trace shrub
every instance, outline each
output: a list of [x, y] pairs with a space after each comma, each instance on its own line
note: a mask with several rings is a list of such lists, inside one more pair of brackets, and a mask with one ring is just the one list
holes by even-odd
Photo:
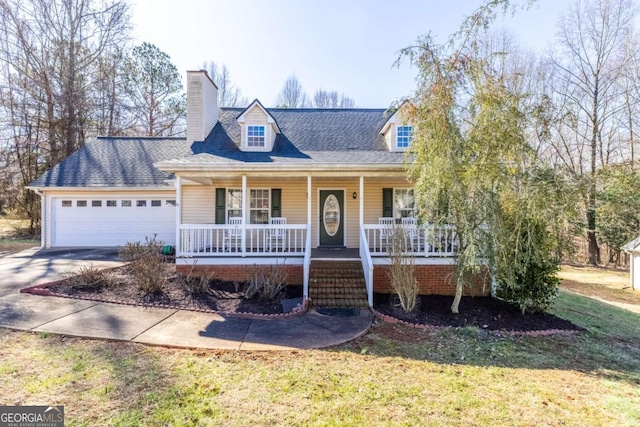
[[180, 273], [177, 280], [180, 287], [189, 295], [193, 297], [196, 296], [204, 296], [209, 290], [212, 277], [211, 273], [207, 272], [200, 276], [194, 276], [193, 271], [197, 263], [195, 261], [186, 275]]
[[81, 267], [78, 271], [67, 273], [68, 281], [72, 288], [79, 290], [82, 290], [94, 292], [113, 285], [115, 281], [113, 274], [110, 270], [101, 270], [91, 265], [85, 267]]
[[270, 265], [265, 268], [259, 268], [254, 264], [251, 278], [245, 292], [245, 298], [251, 298], [257, 294], [262, 299], [274, 301], [278, 298], [286, 286], [287, 273], [284, 267], [284, 262], [281, 266], [277, 261], [275, 265]]
[[137, 242], [127, 242], [124, 248], [120, 250], [119, 255], [124, 262], [129, 262], [129, 269], [140, 289], [146, 293], [162, 293], [167, 283], [164, 266], [164, 256], [160, 253], [163, 243], [157, 240], [155, 234], [152, 238], [146, 237], [145, 243]]
[[405, 253], [407, 246], [407, 237], [402, 227], [398, 226], [394, 226], [390, 233], [390, 243], [388, 248], [388, 252], [391, 262], [391, 267], [388, 274], [392, 286], [398, 297], [400, 305], [405, 312], [410, 312], [417, 308], [419, 285], [415, 277], [415, 264], [413, 255], [409, 255]]
[[540, 221], [529, 219], [523, 222], [523, 226], [513, 233], [508, 245], [511, 249], [501, 261], [509, 263], [516, 268], [510, 271], [515, 271], [512, 277], [508, 277], [498, 268], [497, 275], [498, 289], [495, 295], [518, 305], [523, 314], [528, 310], [534, 312], [541, 312], [546, 310], [553, 302], [557, 294], [559, 280], [556, 274], [559, 270], [559, 263], [553, 258], [552, 249], [550, 244], [551, 238], [544, 224]]

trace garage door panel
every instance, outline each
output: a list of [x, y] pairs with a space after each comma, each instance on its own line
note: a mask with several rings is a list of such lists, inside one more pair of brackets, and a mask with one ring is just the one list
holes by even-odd
[[[157, 239], [168, 244], [175, 244], [175, 221], [176, 215], [175, 206], [168, 205], [163, 198], [161, 206], [149, 206], [151, 199], [147, 199], [148, 206], [144, 207], [135, 206], [135, 201], [131, 207], [121, 206], [121, 199], [109, 198], [109, 200], [117, 200], [117, 206], [107, 206], [104, 200], [101, 207], [91, 206], [91, 198], [74, 199], [64, 198], [72, 201], [72, 207], [62, 207], [61, 200], [57, 199], [53, 204], [52, 223], [52, 229], [53, 233], [52, 246], [120, 246], [132, 241], [144, 241], [146, 236], [150, 237], [157, 233]], [[77, 207], [77, 200], [88, 200], [87, 207]], [[140, 199], [128, 197], [124, 200]]]

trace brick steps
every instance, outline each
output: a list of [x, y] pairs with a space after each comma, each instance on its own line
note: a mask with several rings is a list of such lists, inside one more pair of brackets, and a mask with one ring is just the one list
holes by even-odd
[[311, 306], [321, 307], [355, 307], [364, 308], [368, 307], [368, 302], [363, 270], [360, 262], [346, 261], [337, 261], [312, 261], [310, 272], [310, 276], [309, 293]]

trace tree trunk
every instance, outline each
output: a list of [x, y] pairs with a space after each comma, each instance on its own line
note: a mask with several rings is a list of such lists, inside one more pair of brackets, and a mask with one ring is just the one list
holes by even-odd
[[453, 302], [451, 308], [452, 313], [457, 314], [459, 313], [459, 304], [461, 300], [463, 288], [463, 283], [461, 280], [457, 280], [456, 283], [456, 290]]
[[598, 266], [600, 259], [600, 251], [597, 240], [596, 235], [595, 229], [596, 223], [596, 215], [595, 208], [591, 208], [595, 204], [595, 198], [593, 198], [593, 205], [591, 203], [592, 198], [590, 194], [590, 201], [589, 205], [587, 212], [587, 236], [588, 242], [589, 262], [591, 265]]
[[595, 85], [593, 94], [591, 123], [592, 127], [592, 132], [590, 144], [591, 163], [590, 174], [591, 181], [589, 185], [589, 189], [587, 209], [587, 231], [589, 258], [589, 264], [596, 266], [599, 264], [600, 257], [598, 244], [596, 236], [596, 196], [597, 192], [596, 181], [596, 164], [597, 150], [599, 118], [598, 112], [599, 98], [599, 76], [595, 75]]

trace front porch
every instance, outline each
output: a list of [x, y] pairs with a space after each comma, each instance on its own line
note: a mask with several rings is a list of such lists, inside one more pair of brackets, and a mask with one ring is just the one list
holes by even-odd
[[285, 177], [240, 176], [222, 179], [195, 177], [176, 177], [176, 189], [178, 212], [176, 238], [176, 265], [182, 266], [196, 265], [231, 280], [245, 281], [254, 267], [263, 268], [276, 264], [287, 267], [290, 283], [304, 285], [304, 298], [308, 300], [312, 260], [357, 261], [362, 265], [368, 303], [373, 304], [374, 280], [381, 283], [380, 272], [389, 265], [389, 251], [392, 233], [399, 231], [404, 235], [402, 254], [413, 257], [416, 265], [432, 266], [437, 265], [451, 266], [458, 248], [457, 237], [449, 225], [417, 224], [413, 200], [413, 192], [402, 174], [387, 174], [386, 176], [358, 177], [299, 176]]

